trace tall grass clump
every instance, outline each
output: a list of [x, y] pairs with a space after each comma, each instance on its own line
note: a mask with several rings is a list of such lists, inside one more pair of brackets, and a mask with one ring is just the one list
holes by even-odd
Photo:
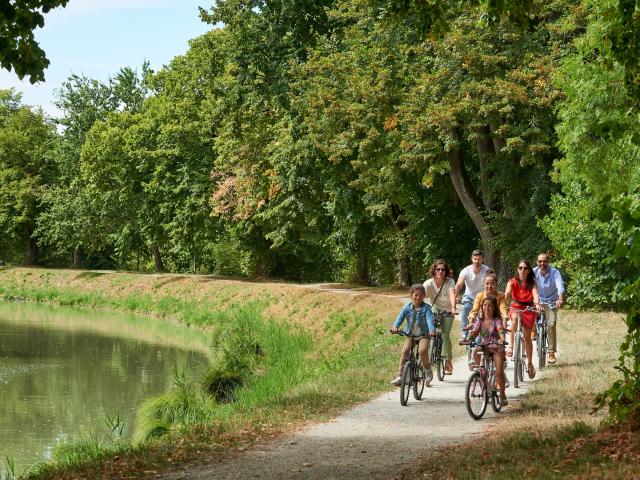
[[163, 435], [173, 430], [192, 425], [210, 425], [215, 419], [223, 419], [238, 412], [245, 412], [256, 406], [267, 403], [303, 379], [305, 368], [304, 355], [312, 347], [307, 335], [293, 331], [292, 327], [269, 319], [265, 321], [262, 315], [262, 306], [257, 302], [251, 302], [241, 305], [233, 305], [219, 313], [213, 336], [213, 346], [214, 352], [212, 366], [203, 374], [200, 383], [186, 381], [184, 376], [177, 375], [173, 387], [169, 392], [146, 403], [140, 413], [135, 438], [139, 442]]

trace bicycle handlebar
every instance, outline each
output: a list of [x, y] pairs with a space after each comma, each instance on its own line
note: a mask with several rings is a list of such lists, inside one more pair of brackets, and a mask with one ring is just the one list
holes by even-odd
[[430, 333], [426, 334], [417, 336], [412, 334], [408, 334], [401, 330], [396, 331], [398, 332], [394, 332], [391, 330], [388, 331], [392, 334], [396, 334], [402, 336], [416, 339], [429, 337], [429, 336], [433, 335]]

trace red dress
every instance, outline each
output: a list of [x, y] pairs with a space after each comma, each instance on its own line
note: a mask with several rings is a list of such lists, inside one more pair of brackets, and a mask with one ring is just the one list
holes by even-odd
[[[526, 284], [520, 285], [516, 278], [512, 278], [510, 281], [511, 287], [511, 295], [513, 300], [510, 307], [512, 321], [515, 320], [515, 315], [512, 313], [517, 310], [522, 310], [534, 304], [533, 299], [533, 289], [526, 289]], [[536, 312], [528, 311], [522, 313], [522, 324], [524, 328], [531, 329], [534, 327], [535, 321], [537, 315]]]

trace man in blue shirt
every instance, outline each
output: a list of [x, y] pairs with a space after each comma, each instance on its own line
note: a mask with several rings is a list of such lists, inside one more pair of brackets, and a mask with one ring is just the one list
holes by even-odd
[[[564, 304], [564, 296], [565, 292], [563, 280], [559, 270], [549, 265], [549, 258], [547, 253], [540, 253], [537, 258], [537, 267], [533, 268], [540, 301], [544, 306], [547, 319], [549, 348], [548, 353], [548, 363], [553, 364], [557, 362], [556, 355], [557, 350], [556, 335], [557, 310]], [[548, 304], [553, 304], [557, 308], [551, 308]]]

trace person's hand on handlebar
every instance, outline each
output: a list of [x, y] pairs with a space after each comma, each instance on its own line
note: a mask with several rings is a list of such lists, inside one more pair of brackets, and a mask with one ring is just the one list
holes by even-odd
[[391, 333], [394, 334], [398, 333], [399, 329], [396, 327], [392, 327], [390, 330]]

